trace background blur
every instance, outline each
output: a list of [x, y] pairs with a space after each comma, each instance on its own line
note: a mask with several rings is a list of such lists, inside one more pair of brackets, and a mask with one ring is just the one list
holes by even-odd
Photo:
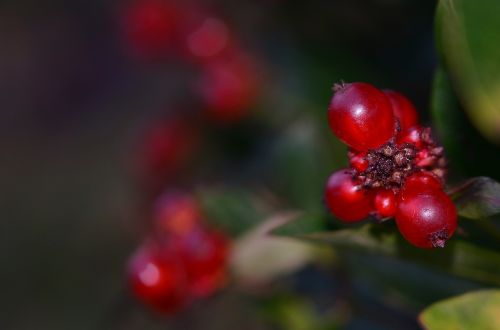
[[[0, 144], [1, 148], [0, 195], [1, 288], [0, 329], [244, 329], [333, 329], [417, 329], [416, 315], [421, 308], [438, 299], [483, 286], [477, 283], [429, 271], [411, 264], [346, 255], [334, 257], [348, 260], [344, 265], [310, 265], [276, 280], [263, 290], [277, 295], [255, 294], [229, 289], [191, 308], [173, 319], [164, 320], [148, 313], [125, 293], [124, 266], [128, 257], [142, 239], [144, 231], [140, 209], [145, 197], [135, 174], [138, 141], [146, 128], [169, 112], [193, 107], [189, 88], [195, 69], [177, 58], [164, 61], [144, 61], [132, 55], [122, 32], [121, 13], [127, 1], [68, 1], [0, 0]], [[364, 81], [403, 92], [417, 105], [423, 122], [430, 123], [429, 100], [437, 59], [433, 35], [435, 1], [410, 0], [304, 1], [280, 0], [216, 0], [202, 3], [211, 7], [231, 28], [241, 44], [261, 64], [260, 92], [246, 120], [220, 126], [201, 121], [204, 145], [188, 168], [189, 186], [232, 185], [245, 193], [249, 187], [267, 190], [284, 200], [287, 208], [321, 208], [321, 191], [329, 172], [346, 164], [345, 150], [327, 130], [326, 110], [334, 81]], [[471, 166], [469, 157], [460, 156], [466, 159], [451, 170], [454, 180], [480, 174], [500, 178], [495, 163]], [[483, 140], [460, 114], [465, 130], [478, 141], [461, 135], [463, 148]], [[304, 320], [330, 318], [316, 327]], [[313, 309], [304, 317], [304, 300]]]

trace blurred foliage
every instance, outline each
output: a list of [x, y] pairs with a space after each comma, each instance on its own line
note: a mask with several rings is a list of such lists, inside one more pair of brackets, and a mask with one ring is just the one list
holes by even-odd
[[500, 290], [482, 290], [469, 293], [441, 301], [434, 304], [425, 309], [420, 315], [420, 321], [425, 328], [430, 330], [447, 329], [453, 330], [456, 329], [469, 329], [492, 330], [500, 328]]
[[448, 72], [451, 76], [458, 95], [474, 124], [486, 137], [498, 144], [500, 143], [500, 104], [499, 100], [500, 92], [499, 88], [500, 66], [498, 59], [500, 55], [500, 48], [496, 41], [500, 27], [500, 22], [497, 18], [500, 14], [500, 2], [493, 0], [482, 0], [473, 2], [464, 0], [441, 0], [438, 5], [436, 17], [436, 38], [439, 51]]

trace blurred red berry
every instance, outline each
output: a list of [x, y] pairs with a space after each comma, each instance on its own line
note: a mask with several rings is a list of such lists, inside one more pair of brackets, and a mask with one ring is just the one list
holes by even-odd
[[229, 56], [215, 59], [207, 63], [203, 67], [201, 75], [197, 87], [202, 100], [208, 112], [208, 117], [217, 122], [224, 123], [238, 121], [247, 115], [250, 108], [255, 101], [257, 94], [258, 82], [255, 64], [250, 58], [242, 54], [235, 53]]
[[384, 90], [384, 92], [389, 99], [390, 100], [395, 117], [399, 121], [401, 132], [406, 132], [410, 128], [418, 124], [418, 115], [416, 110], [413, 104], [406, 97], [399, 93], [391, 90]]
[[329, 124], [335, 135], [349, 146], [359, 151], [365, 151], [371, 148], [375, 148], [379, 147], [386, 142], [394, 135], [395, 129], [395, 120], [390, 101], [384, 93], [370, 84], [362, 83], [349, 83], [336, 86], [334, 95], [329, 105], [328, 114]]
[[408, 193], [403, 194], [399, 204], [395, 219], [399, 230], [405, 239], [412, 244], [418, 247], [423, 248], [444, 247], [445, 243], [453, 234], [457, 225], [457, 215], [455, 206], [449, 197], [443, 191], [436, 189], [432, 190], [424, 189], [421, 190], [415, 189], [412, 194]]
[[157, 230], [166, 234], [171, 235], [183, 236], [197, 229], [201, 224], [202, 215], [198, 203], [195, 198], [185, 193], [174, 191], [165, 193], [157, 199], [154, 212], [154, 223]]
[[345, 222], [354, 222], [362, 220], [368, 216], [373, 210], [373, 192], [363, 189], [353, 181], [351, 173], [347, 170], [343, 169], [332, 174], [328, 179], [325, 191], [325, 201], [328, 207], [334, 216]]
[[375, 209], [378, 215], [382, 217], [392, 217], [396, 214], [397, 208], [398, 203], [396, 194], [391, 190], [380, 190], [376, 193], [374, 203]]
[[168, 249], [164, 249], [157, 245], [152, 243], [148, 243], [138, 249], [131, 258], [128, 265], [128, 279], [131, 290], [138, 300], [149, 306], [158, 312], [168, 314], [174, 313], [185, 305], [189, 294], [186, 279], [186, 275], [181, 263], [173, 251]]
[[154, 190], [162, 189], [168, 178], [172, 178], [176, 176], [176, 172], [185, 166], [194, 155], [199, 142], [199, 138], [197, 128], [186, 119], [178, 117], [172, 117], [161, 122], [157, 123], [147, 131], [142, 141], [138, 155], [138, 159], [140, 175], [144, 178], [146, 186], [150, 186]]
[[136, 55], [147, 58], [155, 58], [165, 55], [167, 50], [171, 47], [176, 35], [178, 21], [182, 14], [177, 6], [168, 0], [134, 0], [124, 10], [122, 23], [124, 36], [132, 51]]
[[187, 33], [185, 39], [186, 47], [190, 55], [195, 58], [209, 60], [216, 56], [219, 56], [225, 50], [228, 48], [231, 42], [231, 36], [229, 28], [223, 21], [215, 17], [207, 15], [202, 17]]
[[195, 230], [185, 236], [176, 238], [172, 236], [172, 241], [178, 252], [186, 271], [188, 281], [191, 294], [196, 297], [205, 297], [211, 295], [225, 284], [227, 273], [227, 265], [230, 249], [229, 241], [222, 233], [204, 229]]

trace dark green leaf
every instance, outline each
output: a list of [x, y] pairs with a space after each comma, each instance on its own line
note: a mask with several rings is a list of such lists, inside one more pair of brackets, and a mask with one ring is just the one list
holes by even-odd
[[478, 330], [493, 330], [500, 329], [500, 290], [483, 290], [472, 292], [438, 302], [425, 309], [420, 315], [419, 319], [421, 323], [426, 329], [433, 330], [449, 329]]
[[494, 215], [500, 213], [500, 183], [497, 182], [490, 178], [484, 177], [477, 177], [469, 180], [452, 190], [452, 197], [454, 200], [460, 216], [472, 219], [477, 219], [486, 218]]
[[[420, 264], [445, 272], [487, 283], [500, 284], [500, 253], [490, 250], [478, 247], [464, 241], [454, 238], [448, 241], [446, 248], [429, 250], [415, 248], [405, 241], [397, 231], [394, 225], [388, 222], [381, 224], [366, 224], [359, 227], [344, 229], [328, 232], [308, 232], [301, 234], [294, 232], [291, 236], [315, 242], [328, 244], [338, 249], [343, 249], [360, 253], [382, 255]], [[273, 231], [274, 234], [283, 234], [282, 229], [278, 228]], [[304, 221], [304, 218], [299, 218], [299, 223]], [[286, 225], [290, 229], [291, 223]]]

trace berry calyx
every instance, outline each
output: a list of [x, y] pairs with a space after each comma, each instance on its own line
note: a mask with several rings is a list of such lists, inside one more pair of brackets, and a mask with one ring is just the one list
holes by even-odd
[[133, 293], [138, 299], [158, 312], [168, 314], [174, 313], [185, 305], [188, 295], [188, 290], [185, 272], [181, 264], [173, 251], [163, 248], [156, 244], [148, 243], [138, 249], [131, 258], [128, 265], [128, 278], [129, 284]]
[[356, 178], [365, 189], [378, 188], [398, 190], [403, 186], [405, 178], [415, 171], [415, 149], [413, 145], [408, 144], [398, 145], [392, 142], [388, 142], [377, 149], [370, 149], [364, 158], [368, 161], [368, 166], [365, 171], [359, 173], [355, 173]]
[[344, 169], [333, 173], [328, 179], [325, 191], [325, 202], [330, 210], [336, 217], [345, 222], [355, 222], [360, 221], [367, 217], [373, 210], [373, 192], [364, 189], [353, 180], [352, 175], [348, 170]]
[[392, 217], [396, 214], [397, 208], [398, 203], [396, 195], [392, 190], [380, 190], [375, 194], [374, 204], [377, 215], [383, 218]]
[[395, 120], [390, 101], [384, 93], [370, 84], [362, 83], [349, 83], [340, 85], [335, 87], [335, 93], [330, 103], [328, 110], [328, 117], [330, 126], [336, 136], [348, 145], [358, 151], [365, 151], [371, 148], [377, 148], [386, 142], [394, 135], [395, 127]]
[[453, 234], [457, 225], [457, 216], [456, 209], [452, 201], [443, 191], [437, 189], [420, 191], [416, 190], [411, 194], [404, 194], [399, 203], [398, 210], [395, 218], [398, 229], [406, 240], [417, 247], [426, 248], [444, 247], [445, 243]]
[[385, 95], [389, 98], [395, 118], [399, 121], [400, 129], [401, 132], [406, 132], [410, 128], [418, 124], [418, 115], [416, 110], [413, 104], [406, 97], [399, 93], [391, 90], [384, 90]]

